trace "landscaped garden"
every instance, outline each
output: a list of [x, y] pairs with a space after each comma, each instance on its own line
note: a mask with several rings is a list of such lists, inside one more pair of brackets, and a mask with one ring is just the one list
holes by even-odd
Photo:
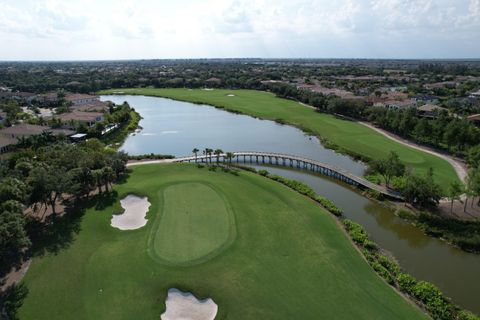
[[[218, 306], [217, 319], [408, 319], [427, 318], [422, 312], [393, 289], [373, 271], [332, 216], [314, 202], [276, 181], [243, 171], [238, 175], [220, 171], [213, 171], [190, 164], [136, 165], [125, 182], [115, 185], [110, 201], [88, 209], [81, 219], [79, 230], [70, 245], [54, 253], [49, 253], [35, 258], [24, 280], [28, 287], [29, 293], [19, 314], [21, 319], [158, 319], [165, 310], [165, 299], [170, 288], [191, 292], [199, 298], [212, 298]], [[112, 214], [121, 214], [120, 201], [130, 194], [146, 197], [151, 205], [147, 214], [147, 224], [134, 230], [121, 230], [111, 226]]]

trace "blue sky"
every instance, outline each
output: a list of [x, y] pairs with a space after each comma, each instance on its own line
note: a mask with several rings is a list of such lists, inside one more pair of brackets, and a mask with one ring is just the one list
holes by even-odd
[[0, 0], [0, 60], [33, 60], [187, 58], [261, 57], [348, 58], [480, 58], [480, 0], [251, 0], [116, 0], [86, 0], [82, 1], [66, 0]]

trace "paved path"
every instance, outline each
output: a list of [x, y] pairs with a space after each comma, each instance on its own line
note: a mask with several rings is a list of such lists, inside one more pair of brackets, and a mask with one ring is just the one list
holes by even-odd
[[375, 131], [392, 140], [415, 149], [434, 155], [447, 161], [452, 165], [461, 181], [465, 182], [468, 174], [467, 172], [466, 165], [462, 161], [458, 160], [453, 157], [449, 155], [438, 152], [428, 147], [420, 145], [402, 138], [394, 134], [384, 130], [376, 127], [369, 123], [365, 122], [358, 122], [361, 124]]

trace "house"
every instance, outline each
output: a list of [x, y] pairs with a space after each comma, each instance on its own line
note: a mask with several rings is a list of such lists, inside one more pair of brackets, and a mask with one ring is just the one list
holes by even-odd
[[470, 93], [469, 98], [476, 99], [480, 100], [480, 88], [479, 90], [474, 92]]
[[15, 144], [17, 143], [17, 139], [7, 137], [3, 136], [0, 136], [0, 154], [3, 153], [10, 151]]
[[392, 110], [399, 110], [403, 109], [412, 108], [416, 106], [416, 102], [410, 99], [405, 99], [407, 100], [389, 100], [382, 102], [378, 102], [374, 104], [374, 106], [379, 107], [381, 107]]
[[480, 124], [480, 114], [473, 114], [475, 115], [471, 115], [467, 117], [467, 120], [472, 122], [478, 125]]
[[417, 108], [418, 112], [418, 115], [422, 117], [433, 118], [437, 118], [440, 113], [444, 111], [449, 111], [445, 108], [441, 107], [437, 105], [430, 104], [426, 104]]
[[50, 128], [45, 126], [34, 125], [28, 124], [18, 124], [20, 125], [16, 125], [9, 127], [4, 128], [0, 130], [0, 136], [8, 138], [17, 139], [34, 135], [42, 134], [42, 133], [50, 130]]
[[418, 103], [435, 104], [437, 104], [439, 100], [438, 101], [438, 97], [426, 94], [421, 94], [411, 97], [411, 99]]
[[82, 94], [78, 94], [77, 93], [73, 94], [68, 94], [65, 96], [65, 100], [69, 102], [74, 106], [77, 106], [91, 104], [96, 102], [99, 101], [99, 97], [95, 95]]
[[62, 122], [67, 124], [73, 122], [80, 123], [84, 123], [88, 125], [89, 126], [93, 126], [95, 123], [100, 122], [104, 120], [104, 114], [102, 113], [96, 112], [92, 112], [72, 111], [74, 112], [65, 113], [58, 115], [58, 117]]
[[3, 125], [4, 125], [7, 119], [7, 113], [5, 112], [0, 112], [0, 124]]
[[33, 93], [25, 92], [18, 92], [6, 91], [4, 92], [0, 92], [0, 99], [8, 99], [15, 100], [21, 102], [30, 103], [34, 100], [36, 99], [37, 95]]
[[91, 103], [78, 105], [73, 105], [69, 108], [73, 111], [92, 112], [101, 112], [105, 113], [108, 112], [109, 108], [109, 103], [98, 100], [96, 101]]

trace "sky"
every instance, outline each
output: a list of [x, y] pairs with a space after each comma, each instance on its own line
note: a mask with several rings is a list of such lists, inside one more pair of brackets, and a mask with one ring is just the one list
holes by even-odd
[[432, 58], [437, 59], [480, 58], [480, 0], [197, 0], [20, 0], [0, 0], [0, 60], [84, 60], [184, 58]]

